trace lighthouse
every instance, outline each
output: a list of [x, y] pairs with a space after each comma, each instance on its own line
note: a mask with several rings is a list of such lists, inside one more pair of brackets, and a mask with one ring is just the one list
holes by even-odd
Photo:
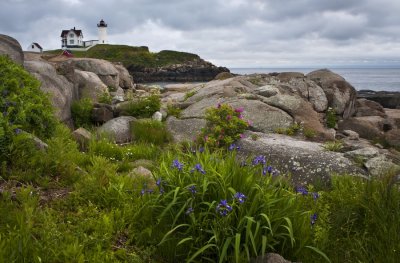
[[106, 44], [107, 42], [107, 25], [102, 18], [101, 21], [97, 24], [98, 30], [99, 44]]

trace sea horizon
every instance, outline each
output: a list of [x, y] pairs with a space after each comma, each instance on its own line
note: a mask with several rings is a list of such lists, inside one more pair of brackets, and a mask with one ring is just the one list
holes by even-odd
[[355, 66], [330, 66], [326, 67], [322, 66], [311, 66], [289, 67], [232, 67], [228, 69], [232, 72], [231, 73], [244, 75], [248, 74], [261, 73], [286, 72], [299, 72], [305, 74], [307, 74], [315, 70], [322, 69], [328, 69], [336, 73], [344, 78], [357, 90], [391, 91], [395, 91], [400, 92], [400, 66], [394, 65]]

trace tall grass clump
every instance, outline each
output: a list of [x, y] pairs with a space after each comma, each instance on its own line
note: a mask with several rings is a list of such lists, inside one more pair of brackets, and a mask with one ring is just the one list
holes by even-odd
[[314, 242], [319, 245], [334, 262], [398, 262], [400, 254], [400, 206], [400, 201], [399, 178], [394, 173], [390, 173], [379, 178], [366, 179], [357, 177], [346, 176], [332, 177], [333, 189], [324, 193], [321, 197], [318, 204], [319, 224], [315, 226], [315, 237]]
[[238, 162], [234, 152], [230, 152], [226, 157], [222, 151], [212, 153], [201, 148], [196, 151], [168, 153], [163, 158], [156, 175], [158, 189], [149, 191], [146, 185], [142, 186], [141, 192], [142, 206], [133, 219], [133, 237], [135, 243], [146, 246], [151, 245], [157, 246], [157, 254], [166, 261], [195, 262], [211, 261], [224, 262], [247, 262], [251, 259], [272, 251], [280, 253], [290, 259], [301, 258], [301, 254], [313, 249], [322, 254], [317, 248], [306, 246], [311, 244], [312, 231], [310, 221], [311, 211], [302, 198], [292, 190], [275, 169], [269, 166], [264, 156], [257, 156], [252, 161]]
[[135, 141], [142, 142], [151, 143], [157, 145], [161, 145], [169, 141], [171, 137], [165, 126], [162, 122], [156, 120], [148, 119], [143, 119], [131, 123], [132, 129], [133, 137]]
[[138, 100], [131, 101], [131, 102], [126, 105], [123, 106], [122, 110], [123, 114], [125, 114], [136, 117], [143, 118], [150, 118], [154, 113], [160, 109], [161, 103], [160, 99], [158, 95], [151, 95], [151, 96], [143, 98], [138, 98]]
[[93, 122], [92, 113], [94, 106], [92, 100], [88, 98], [83, 98], [83, 99], [76, 101], [73, 102], [71, 106], [71, 112], [75, 127], [81, 127], [88, 128], [92, 126]]

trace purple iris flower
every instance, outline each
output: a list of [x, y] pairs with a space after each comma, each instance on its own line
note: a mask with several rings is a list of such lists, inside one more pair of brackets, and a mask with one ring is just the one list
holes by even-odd
[[297, 187], [296, 186], [296, 191], [297, 193], [301, 193], [303, 195], [307, 195], [308, 194], [308, 190], [304, 187], [301, 186]]
[[260, 155], [258, 156], [257, 156], [254, 158], [252, 163], [254, 164], [252, 165], [256, 165], [260, 164], [264, 165], [266, 164], [266, 160], [265, 156], [261, 155]]
[[194, 209], [191, 207], [190, 207], [186, 210], [185, 214], [188, 215], [192, 213], [193, 211], [194, 213]]
[[197, 190], [195, 185], [192, 185], [188, 187], [188, 189], [193, 195], [197, 193]]
[[219, 204], [217, 206], [216, 211], [222, 216], [227, 216], [229, 212], [233, 211], [232, 210], [232, 207], [228, 204], [227, 200], [221, 200]]
[[313, 226], [315, 224], [318, 217], [317, 213], [313, 213], [315, 214], [311, 215], [310, 220], [311, 226]]
[[175, 168], [176, 168], [180, 171], [182, 171], [183, 167], [183, 164], [181, 163], [176, 159], [174, 161], [173, 159], [172, 167]]
[[200, 165], [199, 163], [195, 165], [194, 169], [191, 170], [191, 172], [195, 171], [195, 170], [203, 174], [205, 174], [206, 173], [204, 169], [202, 168], [201, 163]]
[[237, 192], [234, 196], [234, 197], [240, 204], [244, 203], [247, 198], [243, 193]]

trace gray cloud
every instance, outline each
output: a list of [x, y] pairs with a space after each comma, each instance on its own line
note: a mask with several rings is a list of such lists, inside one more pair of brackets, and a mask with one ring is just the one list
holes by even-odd
[[1, 0], [0, 5], [0, 32], [15, 37], [24, 48], [33, 41], [38, 42], [46, 49], [60, 48], [60, 30], [75, 27], [83, 30], [85, 39], [97, 39], [96, 23], [103, 17], [108, 24], [109, 39], [111, 43], [135, 45], [147, 45], [151, 50], [176, 49], [195, 53], [219, 65], [232, 66], [279, 66], [309, 64], [352, 63], [369, 61], [376, 63], [387, 61], [400, 61], [400, 53], [398, 28], [400, 28], [400, 1], [396, 0], [285, 0], [233, 0], [229, 1], [217, 0], [118, 0], [45, 0], [39, 1], [17, 0]]

